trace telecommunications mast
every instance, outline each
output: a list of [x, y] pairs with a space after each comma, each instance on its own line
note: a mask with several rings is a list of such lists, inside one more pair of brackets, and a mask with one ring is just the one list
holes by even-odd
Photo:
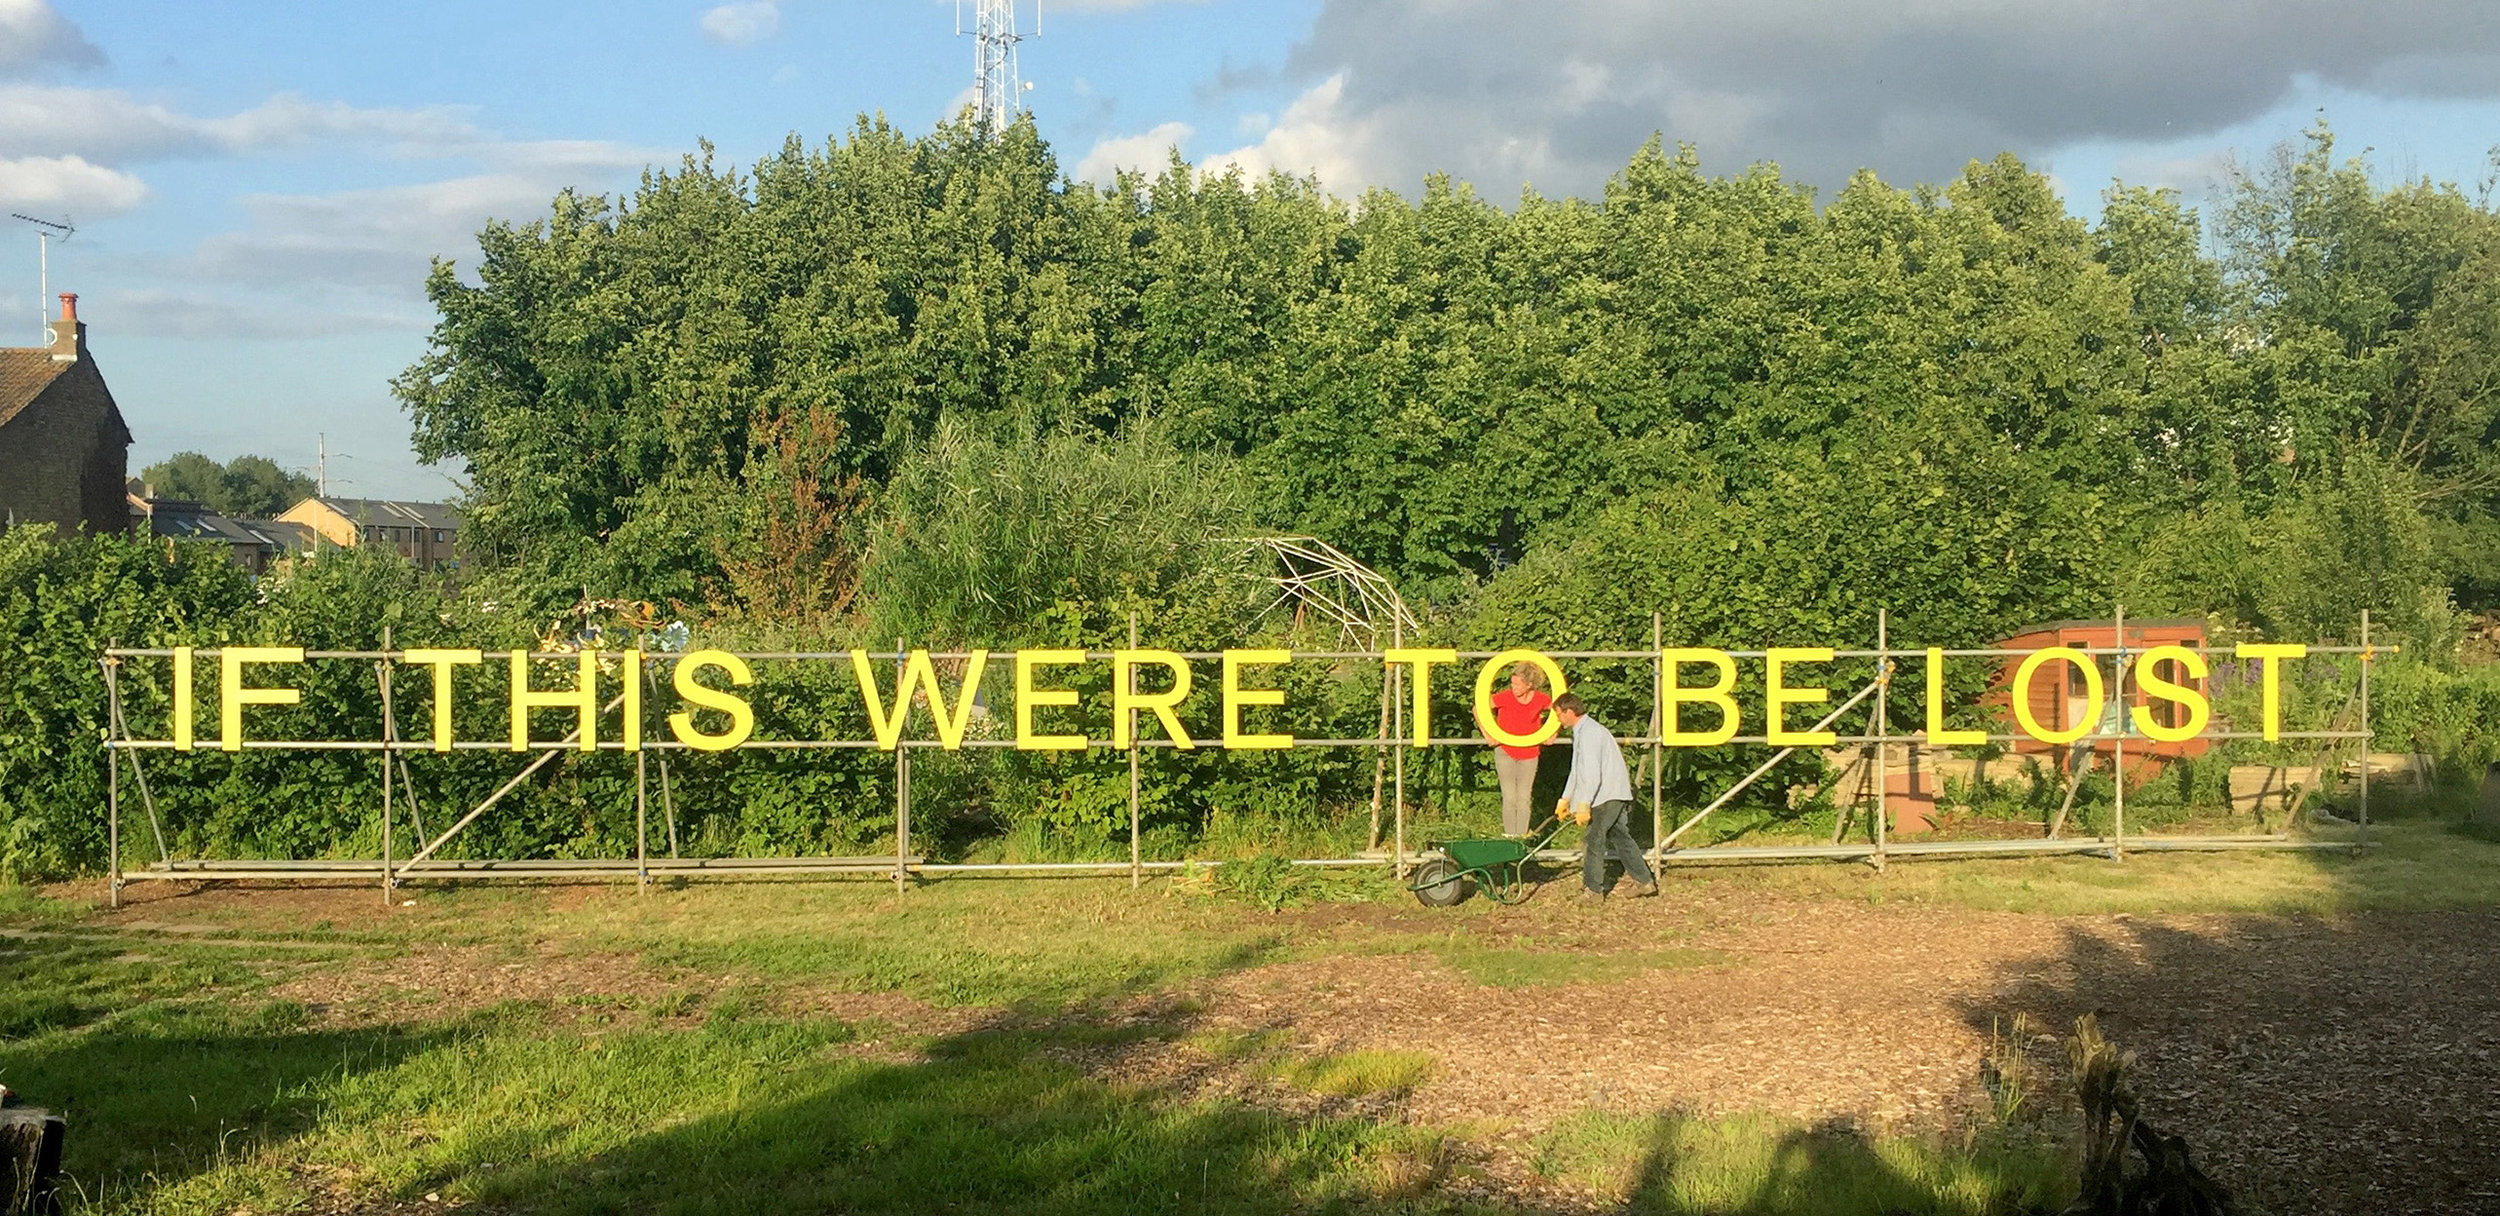
[[38, 310], [41, 344], [47, 348], [55, 343], [55, 332], [52, 328], [48, 282], [48, 244], [55, 235], [65, 241], [75, 234], [76, 228], [67, 222], [54, 222], [18, 213], [10, 213], [12, 218], [37, 226], [39, 236], [39, 281]]
[[[992, 134], [1006, 129], [1022, 109], [1022, 93], [1031, 87], [1019, 79], [1016, 44], [1039, 32], [1039, 0], [1034, 0], [1034, 29], [1031, 34], [1018, 33], [1016, 22], [1017, 0], [971, 0], [975, 10], [974, 26], [970, 32], [975, 40], [973, 107], [976, 121]], [[963, 14], [964, 0], [956, 0], [957, 35], [964, 34]]]

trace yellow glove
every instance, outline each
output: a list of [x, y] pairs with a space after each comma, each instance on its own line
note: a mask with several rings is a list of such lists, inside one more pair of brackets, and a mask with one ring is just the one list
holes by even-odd
[[1559, 823], [1571, 818], [1573, 814], [1569, 798], [1565, 796], [1558, 799], [1554, 809], [1555, 822]]
[[1592, 809], [1589, 803], [1574, 803], [1571, 807], [1571, 814], [1574, 821], [1577, 825], [1585, 827], [1590, 823], [1592, 816]]

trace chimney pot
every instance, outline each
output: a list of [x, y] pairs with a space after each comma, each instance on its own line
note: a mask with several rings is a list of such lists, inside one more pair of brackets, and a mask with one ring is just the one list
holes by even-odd
[[76, 319], [76, 293], [59, 293], [61, 312], [59, 319], [46, 323], [45, 333], [54, 363], [75, 363], [81, 358], [84, 350], [84, 325]]

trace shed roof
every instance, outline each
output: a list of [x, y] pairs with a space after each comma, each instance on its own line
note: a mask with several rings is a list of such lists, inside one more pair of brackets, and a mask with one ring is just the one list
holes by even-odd
[[[2114, 628], [2115, 622], [2109, 618], [2052, 621], [2030, 625], [2013, 631], [2008, 637], [2017, 637], [2039, 633], [2098, 630], [2108, 631]], [[2130, 617], [2124, 622], [2130, 631], [2142, 629], [2203, 629], [2209, 622], [2200, 617], [2138, 618]]]

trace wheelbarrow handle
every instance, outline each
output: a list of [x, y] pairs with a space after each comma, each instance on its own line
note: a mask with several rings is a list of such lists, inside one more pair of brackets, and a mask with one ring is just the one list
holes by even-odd
[[1529, 847], [1528, 852], [1530, 856], [1543, 849], [1552, 842], [1571, 821], [1558, 815], [1549, 829], [1535, 844]]

